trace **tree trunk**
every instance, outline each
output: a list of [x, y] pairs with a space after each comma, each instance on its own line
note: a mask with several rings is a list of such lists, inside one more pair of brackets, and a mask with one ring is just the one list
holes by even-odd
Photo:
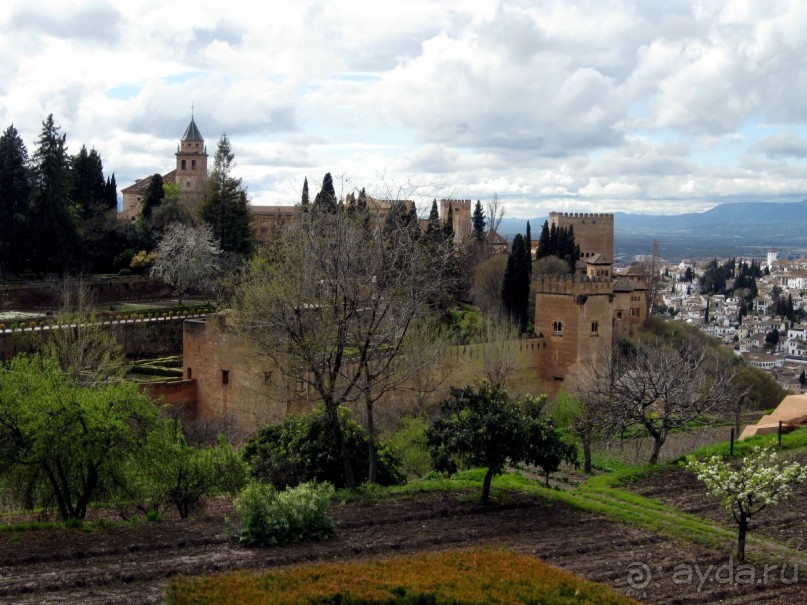
[[327, 414], [330, 422], [338, 452], [342, 460], [345, 483], [345, 487], [353, 490], [356, 486], [351, 461], [350, 461], [338, 415], [338, 406], [333, 405], [333, 402], [329, 402], [326, 406]]
[[481, 498], [481, 502], [486, 503], [489, 499], [491, 486], [491, 482], [494, 475], [494, 467], [489, 467], [483, 481], [483, 488]]
[[587, 474], [592, 474], [592, 455], [591, 440], [585, 437], [582, 441], [583, 448], [584, 462], [584, 472]]
[[741, 512], [738, 524], [739, 528], [738, 534], [737, 553], [737, 558], [739, 563], [745, 563], [745, 545], [748, 526], [748, 518], [746, 514]]
[[665, 441], [665, 437], [662, 435], [653, 435], [654, 442], [653, 443], [653, 449], [649, 460], [649, 464], [657, 464], [659, 459], [661, 449]]
[[367, 423], [368, 435], [368, 483], [375, 483], [377, 476], [376, 451], [374, 421], [374, 414], [373, 403], [368, 394], [366, 402]]

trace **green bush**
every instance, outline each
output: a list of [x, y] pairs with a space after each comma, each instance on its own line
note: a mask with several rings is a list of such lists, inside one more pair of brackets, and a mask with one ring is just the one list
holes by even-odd
[[[280, 489], [306, 482], [328, 482], [340, 488], [345, 486], [343, 464], [330, 429], [324, 408], [320, 407], [308, 415], [287, 418], [277, 424], [263, 427], [255, 438], [249, 441], [243, 451], [244, 458], [251, 466], [255, 477]], [[367, 481], [368, 471], [368, 441], [365, 429], [352, 419], [348, 410], [343, 408], [339, 410], [340, 423], [356, 483]], [[377, 482], [382, 485], [397, 485], [405, 482], [405, 478], [399, 468], [400, 462], [392, 451], [378, 442], [376, 461], [377, 465]]]
[[281, 543], [292, 543], [305, 539], [321, 540], [333, 534], [336, 527], [326, 512], [327, 507], [335, 492], [331, 484], [304, 483], [278, 492], [273, 486], [253, 481], [234, 499], [234, 506], [241, 523], [239, 538], [242, 543], [249, 546], [271, 545]]
[[401, 427], [386, 438], [386, 444], [397, 455], [401, 462], [400, 467], [403, 473], [408, 477], [414, 477], [421, 478], [432, 471], [432, 464], [430, 452], [427, 443], [427, 431], [429, 424], [425, 418], [419, 418], [406, 417], [401, 419]]

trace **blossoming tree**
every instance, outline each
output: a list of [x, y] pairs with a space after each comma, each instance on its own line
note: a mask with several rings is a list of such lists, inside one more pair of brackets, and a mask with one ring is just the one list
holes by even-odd
[[687, 458], [682, 466], [696, 473], [699, 480], [703, 482], [710, 493], [721, 498], [724, 505], [729, 509], [738, 525], [737, 557], [740, 562], [745, 561], [745, 543], [749, 520], [755, 515], [770, 506], [775, 505], [793, 495], [793, 486], [807, 479], [807, 468], [795, 462], [785, 464], [778, 461], [776, 452], [769, 448], [755, 447], [751, 454], [743, 458], [741, 466], [737, 467], [717, 456], [713, 456], [707, 460], [698, 460], [692, 457]]

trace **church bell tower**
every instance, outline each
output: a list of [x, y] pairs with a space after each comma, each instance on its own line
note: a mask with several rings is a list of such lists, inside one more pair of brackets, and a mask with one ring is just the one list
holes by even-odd
[[176, 154], [176, 181], [182, 198], [187, 204], [192, 214], [197, 216], [207, 191], [208, 182], [207, 153], [205, 143], [192, 115], [191, 120], [180, 141]]

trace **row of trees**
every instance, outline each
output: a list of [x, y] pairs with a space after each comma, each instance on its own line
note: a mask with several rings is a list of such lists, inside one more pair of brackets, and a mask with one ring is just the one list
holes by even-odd
[[74, 155], [68, 155], [66, 139], [50, 114], [43, 122], [33, 155], [29, 158], [27, 149], [15, 126], [9, 126], [0, 137], [0, 225], [0, 271], [12, 273], [60, 271], [69, 266], [85, 265], [89, 267], [104, 266], [106, 257], [113, 253], [122, 235], [115, 229], [116, 187], [114, 174], [105, 178], [101, 157], [95, 149], [87, 150], [84, 146]]

